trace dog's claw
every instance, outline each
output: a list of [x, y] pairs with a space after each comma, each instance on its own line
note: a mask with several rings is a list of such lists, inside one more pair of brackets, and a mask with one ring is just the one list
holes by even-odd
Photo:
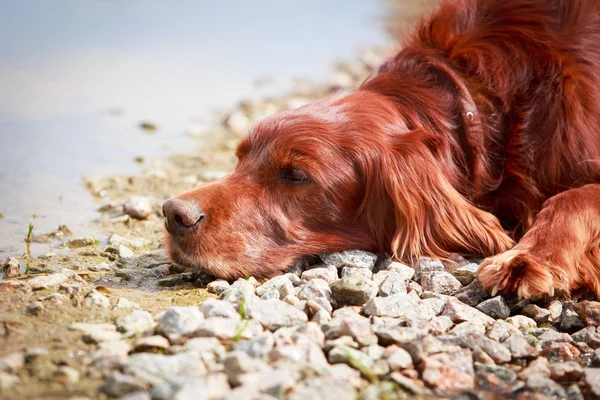
[[500, 283], [499, 285], [499, 283], [495, 285], [491, 290], [491, 296], [494, 297], [498, 294], [499, 288]]

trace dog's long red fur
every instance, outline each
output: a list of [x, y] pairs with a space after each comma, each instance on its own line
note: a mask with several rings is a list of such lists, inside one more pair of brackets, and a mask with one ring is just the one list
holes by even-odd
[[391, 254], [408, 262], [421, 256], [446, 257], [455, 252], [488, 257], [480, 267], [479, 278], [486, 287], [531, 298], [584, 289], [600, 295], [600, 0], [449, 0], [421, 23], [404, 48], [354, 92], [339, 94], [263, 120], [253, 128], [238, 147], [239, 163], [235, 171], [224, 179], [183, 194], [179, 198], [200, 204], [207, 217], [197, 231], [181, 236], [166, 235], [170, 257], [184, 265], [203, 268], [218, 276], [232, 278], [248, 275], [269, 276], [281, 272], [304, 255], [356, 248]]

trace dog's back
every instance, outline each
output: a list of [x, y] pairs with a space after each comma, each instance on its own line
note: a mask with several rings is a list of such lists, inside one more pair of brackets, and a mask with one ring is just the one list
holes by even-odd
[[430, 17], [423, 20], [403, 51], [383, 68], [401, 73], [403, 55], [422, 54], [435, 58], [457, 73], [481, 114], [479, 138], [469, 138], [472, 142], [481, 139], [487, 158], [483, 163], [486, 182], [474, 196], [474, 201], [498, 215], [509, 226], [521, 226], [526, 229], [544, 200], [565, 189], [600, 181], [600, 0], [446, 0]]

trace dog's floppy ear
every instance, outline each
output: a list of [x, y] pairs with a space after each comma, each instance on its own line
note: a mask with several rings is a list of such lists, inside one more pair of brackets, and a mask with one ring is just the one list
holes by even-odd
[[487, 256], [508, 250], [513, 244], [512, 240], [506, 235], [497, 219], [491, 214], [477, 208], [466, 200], [452, 185], [449, 179], [450, 174], [444, 168], [451, 168], [450, 150], [442, 137], [419, 130], [387, 137], [387, 141], [380, 149], [368, 151], [363, 155], [359, 168], [363, 174], [365, 194], [359, 215], [364, 218], [382, 251], [390, 251], [382, 247], [391, 242], [393, 255], [400, 260], [412, 260], [421, 256], [447, 258], [452, 252], [483, 256]]

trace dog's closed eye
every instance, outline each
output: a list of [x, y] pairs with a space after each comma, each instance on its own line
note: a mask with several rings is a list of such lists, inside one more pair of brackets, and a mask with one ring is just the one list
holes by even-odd
[[292, 167], [286, 167], [281, 170], [280, 180], [281, 182], [296, 185], [308, 184], [308, 183], [312, 182], [311, 178], [307, 172], [301, 169]]

